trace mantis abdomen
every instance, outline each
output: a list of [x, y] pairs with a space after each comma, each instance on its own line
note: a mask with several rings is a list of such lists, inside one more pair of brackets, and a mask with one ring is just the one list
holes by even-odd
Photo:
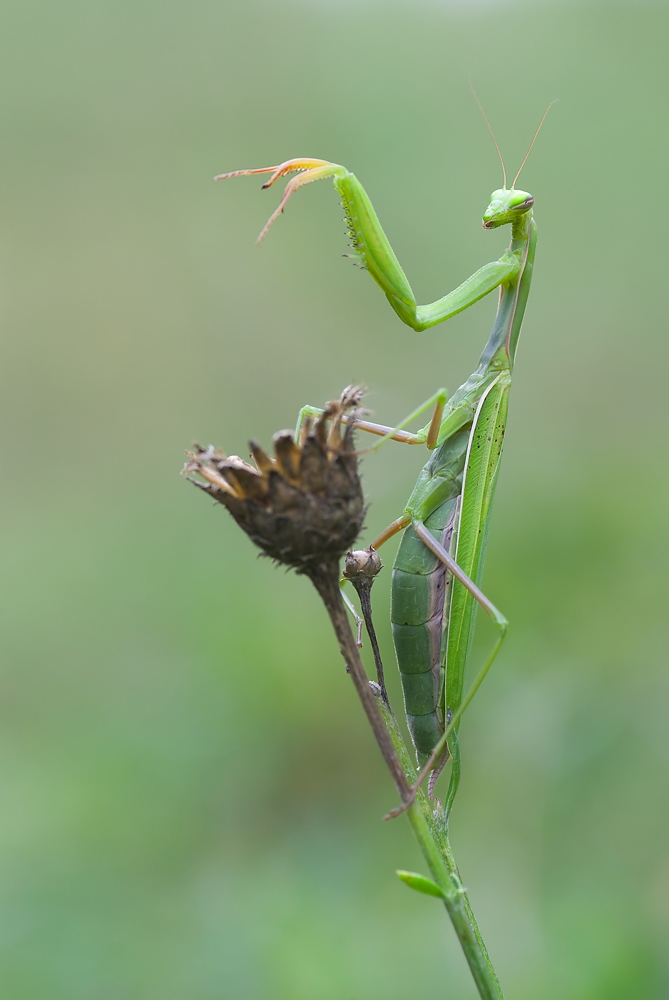
[[[409, 526], [404, 532], [393, 569], [391, 611], [392, 632], [404, 695], [407, 723], [421, 767], [425, 763], [444, 731], [444, 721], [440, 706], [440, 693], [443, 687], [442, 642], [448, 598], [447, 592], [449, 580], [445, 565], [428, 549]], [[460, 497], [456, 496], [443, 503], [425, 522], [431, 533], [446, 549], [450, 551], [457, 520]]]
[[421, 768], [444, 735], [450, 712], [460, 709], [465, 669], [474, 629], [476, 602], [465, 588], [454, 581], [445, 564], [417, 533], [426, 530], [478, 585], [482, 569], [490, 507], [493, 497], [505, 429], [510, 375], [501, 373], [484, 389], [473, 421], [435, 450], [419, 475], [419, 488], [424, 498], [421, 506], [408, 505], [413, 524], [405, 529], [393, 569], [391, 617], [394, 644], [403, 687], [407, 722]]

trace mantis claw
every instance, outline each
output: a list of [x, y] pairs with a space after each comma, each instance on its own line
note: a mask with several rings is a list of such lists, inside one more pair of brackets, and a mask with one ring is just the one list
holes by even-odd
[[284, 209], [291, 196], [299, 187], [317, 180], [332, 176], [342, 169], [340, 165], [325, 160], [310, 158], [292, 158], [279, 165], [262, 168], [243, 169], [217, 175], [215, 181], [234, 177], [267, 173], [271, 174], [270, 178], [261, 186], [263, 190], [268, 189], [280, 178], [296, 171], [301, 175], [291, 179], [286, 186], [279, 205], [270, 217], [258, 236], [256, 243], [262, 242], [270, 228]]

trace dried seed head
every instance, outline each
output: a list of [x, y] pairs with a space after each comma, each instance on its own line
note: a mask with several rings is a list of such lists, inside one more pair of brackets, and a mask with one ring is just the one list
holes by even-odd
[[383, 567], [381, 559], [376, 550], [370, 547], [366, 549], [349, 551], [346, 555], [343, 577], [353, 582], [360, 579], [372, 579], [377, 576]]
[[275, 457], [270, 457], [256, 442], [249, 442], [256, 468], [236, 456], [228, 457], [213, 448], [198, 448], [189, 455], [184, 471], [198, 474], [199, 479], [190, 480], [226, 507], [255, 544], [277, 561], [310, 575], [325, 564], [336, 563], [352, 546], [362, 526], [364, 503], [353, 443], [353, 427], [362, 394], [358, 387], [347, 387], [339, 400], [329, 403], [297, 444], [291, 432], [279, 432], [274, 438]]

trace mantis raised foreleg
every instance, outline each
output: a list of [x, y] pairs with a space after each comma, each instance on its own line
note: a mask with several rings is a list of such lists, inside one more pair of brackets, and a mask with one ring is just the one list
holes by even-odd
[[[447, 757], [449, 741], [455, 741], [460, 717], [497, 652], [506, 630], [506, 620], [479, 589], [490, 514], [505, 428], [512, 368], [531, 280], [536, 241], [531, 194], [512, 187], [495, 190], [482, 220], [485, 230], [511, 224], [511, 244], [498, 260], [487, 264], [451, 292], [429, 305], [417, 305], [409, 284], [361, 184], [345, 167], [324, 160], [294, 159], [275, 167], [235, 171], [219, 178], [270, 172], [265, 188], [292, 171], [301, 172], [288, 183], [280, 203], [258, 237], [262, 240], [297, 188], [316, 180], [331, 178], [343, 202], [355, 254], [381, 288], [400, 319], [419, 332], [459, 313], [500, 286], [499, 306], [493, 328], [476, 370], [448, 401], [444, 389], [433, 396], [434, 416], [428, 425], [417, 433], [358, 420], [361, 429], [411, 444], [424, 444], [432, 451], [401, 517], [374, 541], [374, 548], [399, 531], [405, 531], [394, 566], [391, 616], [395, 646], [402, 679], [408, 724], [420, 764], [439, 767]], [[499, 641], [464, 701], [463, 697], [465, 671], [473, 638], [476, 606], [481, 603], [500, 630]], [[457, 779], [455, 772], [449, 798], [454, 796]]]
[[[483, 267], [452, 292], [431, 304], [421, 306], [417, 305], [409, 283], [382, 228], [366, 192], [356, 177], [341, 165], [322, 160], [307, 158], [294, 158], [274, 167], [240, 170], [218, 175], [217, 180], [244, 175], [271, 173], [270, 177], [262, 187], [267, 189], [283, 176], [295, 172], [300, 173], [288, 182], [279, 205], [270, 217], [258, 236], [257, 243], [263, 240], [274, 222], [284, 210], [292, 194], [301, 187], [314, 181], [331, 178], [342, 200], [354, 253], [385, 293], [391, 305], [402, 321], [417, 331], [422, 331], [455, 315], [480, 299], [518, 272], [519, 258], [512, 252], [505, 252], [500, 259]], [[512, 192], [519, 196], [523, 192]]]

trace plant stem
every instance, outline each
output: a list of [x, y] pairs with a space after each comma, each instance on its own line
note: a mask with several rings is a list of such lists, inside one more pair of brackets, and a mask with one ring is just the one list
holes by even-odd
[[309, 575], [325, 605], [338, 640], [341, 652], [377, 742], [403, 803], [411, 798], [411, 788], [396, 752], [390, 735], [382, 717], [359, 654], [357, 646], [349, 624], [340, 589], [338, 564], [325, 563]]
[[433, 812], [423, 790], [419, 789], [413, 801], [411, 785], [415, 782], [415, 771], [395, 719], [380, 693], [375, 696], [366, 674], [347, 616], [340, 589], [338, 565], [326, 562], [308, 574], [325, 605], [339, 643], [340, 649], [374, 734], [403, 804], [410, 802], [405, 811], [435, 881], [442, 891], [445, 904], [482, 1000], [504, 1000], [502, 990], [489, 957], [456, 865], [445, 826], [439, 815]]
[[[390, 707], [385, 681], [383, 663], [381, 656], [373, 620], [371, 601], [371, 590], [375, 577], [370, 575], [359, 578], [349, 578], [359, 598], [364, 621], [375, 663], [377, 675], [377, 682], [380, 689], [381, 697], [386, 707]], [[356, 646], [360, 649], [360, 643], [356, 641]]]
[[[449, 840], [446, 827], [439, 814], [432, 810], [424, 791], [421, 787], [417, 793], [415, 802], [406, 810], [409, 820], [436, 882], [444, 892], [444, 902], [452, 922], [481, 997], [487, 1000], [504, 1000], [504, 996], [472, 909], [468, 895], [462, 883]], [[416, 772], [394, 716], [379, 697], [378, 704], [399, 759], [412, 786], [416, 779]]]

